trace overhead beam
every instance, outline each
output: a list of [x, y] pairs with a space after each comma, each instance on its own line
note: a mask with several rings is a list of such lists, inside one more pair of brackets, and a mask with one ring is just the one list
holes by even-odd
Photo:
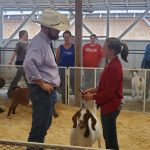
[[88, 28], [86, 24], [82, 23], [82, 27], [91, 35], [92, 34], [94, 34], [91, 29]]
[[150, 9], [149, 7], [146, 11], [145, 9], [145, 11], [142, 15], [141, 13], [141, 16], [134, 21], [122, 34], [118, 37], [120, 39], [128, 33], [140, 20], [144, 18], [143, 17], [147, 14]]
[[23, 27], [31, 18], [35, 13], [35, 9], [21, 24], [16, 30], [8, 39], [3, 45], [3, 48], [5, 48], [10, 42], [14, 37]]
[[89, 0], [86, 1], [87, 9], [90, 9], [90, 4]]
[[147, 9], [150, 5], [150, 0], [147, 0]]
[[[82, 20], [82, 27], [90, 34], [94, 34], [89, 28], [88, 26], [87, 28], [87, 24], [86, 26]], [[71, 11], [69, 11], [70, 15], [73, 17], [75, 17], [74, 13]]]
[[55, 7], [54, 0], [49, 0], [49, 4], [51, 8], [54, 8]]
[[14, 4], [17, 9], [21, 12], [23, 11], [21, 10], [19, 4], [15, 1], [17, 0], [10, 0], [10, 2]]
[[108, 0], [105, 0], [106, 7], [108, 8], [109, 6], [109, 4]]
[[150, 21], [144, 17], [143, 19], [146, 24], [150, 27]]
[[126, 4], [127, 10], [128, 12], [129, 3], [128, 5], [129, 1], [127, 0], [126, 0]]
[[70, 0], [66, 0], [66, 2], [68, 6], [70, 9], [71, 11], [72, 7]]
[[35, 9], [37, 8], [36, 2], [34, 0], [30, 0], [31, 2], [32, 7]]

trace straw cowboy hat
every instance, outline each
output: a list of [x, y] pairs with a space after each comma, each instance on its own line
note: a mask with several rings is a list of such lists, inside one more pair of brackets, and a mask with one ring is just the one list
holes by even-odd
[[50, 28], [60, 30], [58, 31], [63, 31], [68, 29], [70, 26], [69, 20], [68, 20], [66, 16], [54, 10], [50, 9], [47, 9], [43, 11], [41, 15], [40, 15], [38, 19], [31, 19], [35, 22]]

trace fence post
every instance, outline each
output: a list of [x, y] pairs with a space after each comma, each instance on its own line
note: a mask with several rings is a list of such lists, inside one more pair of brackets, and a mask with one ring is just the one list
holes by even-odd
[[69, 96], [70, 92], [69, 94], [70, 86], [70, 68], [66, 68], [67, 72], [67, 85], [66, 83], [67, 86], [66, 87], [67, 91], [66, 89], [67, 93], [66, 91], [67, 95], [67, 103], [66, 103], [69, 107], [70, 103]]
[[[75, 0], [75, 39], [76, 43], [75, 48], [76, 46], [75, 55], [75, 65], [79, 67], [81, 66], [81, 57], [82, 41], [82, 0]], [[75, 101], [76, 99], [75, 104], [76, 106], [80, 106], [81, 103], [81, 99], [79, 90], [81, 77], [80, 69], [76, 69], [75, 74]]]
[[[68, 104], [68, 96], [69, 98], [68, 91], [68, 80], [69, 76], [68, 78], [69, 74], [69, 69], [65, 67], [65, 104]], [[64, 68], [63, 67], [63, 69], [64, 69]]]
[[[97, 69], [95, 67], [94, 72], [94, 88], [96, 88], [97, 84], [96, 85], [97, 81]], [[94, 100], [94, 108], [96, 108], [96, 104]]]
[[146, 100], [146, 88], [147, 76], [147, 70], [144, 70], [145, 79], [144, 88], [144, 95], [143, 108], [143, 112], [145, 112], [145, 108]]

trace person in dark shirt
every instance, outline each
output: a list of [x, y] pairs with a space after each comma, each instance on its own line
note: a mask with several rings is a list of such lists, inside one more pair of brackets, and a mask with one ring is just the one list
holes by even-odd
[[25, 81], [28, 87], [28, 81], [27, 81], [25, 73], [23, 69], [20, 65], [24, 65], [23, 64], [25, 58], [26, 52], [28, 45], [28, 32], [25, 30], [23, 30], [19, 32], [19, 43], [18, 41], [14, 50], [14, 53], [13, 53], [9, 63], [10, 66], [15, 58], [16, 57], [15, 65], [17, 66], [17, 71], [15, 76], [12, 82], [11, 83], [7, 93], [8, 97], [11, 97], [11, 92], [14, 86], [15, 87], [16, 87], [18, 83], [22, 76], [23, 76]]
[[[141, 68], [146, 69], [150, 69], [150, 45], [149, 43], [146, 47], [144, 55], [141, 66]], [[149, 96], [149, 92], [150, 82], [150, 71], [147, 70], [146, 75], [146, 98], [150, 97]]]

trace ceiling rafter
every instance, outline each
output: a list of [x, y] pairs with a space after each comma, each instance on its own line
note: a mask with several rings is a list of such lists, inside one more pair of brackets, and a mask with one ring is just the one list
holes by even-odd
[[37, 8], [36, 2], [34, 0], [30, 0], [31, 4], [34, 9]]
[[[3, 4], [4, 6], [4, 10], [13, 10], [13, 11], [17, 10], [21, 11], [25, 10], [29, 10], [31, 11], [34, 9], [32, 8], [38, 7], [38, 9], [44, 9], [49, 7], [50, 5], [52, 9], [53, 7], [57, 8], [59, 10], [73, 10], [75, 9], [75, 5], [74, 1], [70, 0], [27, 0], [29, 1], [23, 0], [0, 0], [0, 4]], [[84, 0], [83, 3], [83, 11], [88, 12], [101, 10], [106, 10], [109, 8], [112, 10], [121, 10], [125, 9], [129, 10], [133, 9], [140, 10], [146, 10], [149, 6], [150, 8], [150, 0], [112, 0]]]
[[129, 6], [128, 2], [130, 1], [126, 0], [126, 7], [128, 11], [128, 6]]
[[51, 8], [54, 8], [55, 7], [54, 0], [49, 0], [49, 4]]
[[86, 1], [87, 9], [91, 8], [90, 7], [90, 1], [88, 0]]
[[9, 0], [12, 4], [13, 2], [14, 7], [15, 6], [21, 13], [22, 11], [19, 4], [16, 0]]
[[67, 4], [70, 9], [71, 11], [72, 9], [72, 5], [70, 0], [66, 0], [66, 2]]

